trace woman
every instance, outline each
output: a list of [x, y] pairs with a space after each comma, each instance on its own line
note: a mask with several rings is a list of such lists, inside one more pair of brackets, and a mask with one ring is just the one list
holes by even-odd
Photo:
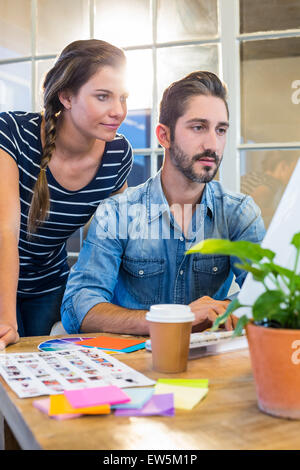
[[67, 257], [65, 243], [72, 233], [89, 220], [101, 200], [126, 188], [126, 179], [132, 165], [132, 150], [127, 140], [116, 133], [127, 112], [126, 101], [127, 95], [124, 83], [125, 59], [123, 51], [103, 41], [97, 40], [74, 41], [64, 49], [54, 66], [46, 75], [43, 87], [44, 93], [44, 110], [43, 114], [18, 112], [0, 113], [0, 349], [11, 343], [18, 342], [19, 336], [47, 335], [53, 324], [60, 319], [59, 309], [68, 274]]

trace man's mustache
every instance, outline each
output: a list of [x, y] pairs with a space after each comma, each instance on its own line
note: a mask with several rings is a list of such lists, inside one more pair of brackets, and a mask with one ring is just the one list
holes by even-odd
[[215, 163], [218, 163], [220, 159], [219, 160], [219, 156], [214, 152], [206, 151], [200, 154], [195, 155], [192, 160], [196, 162], [206, 157], [209, 158], [214, 159]]

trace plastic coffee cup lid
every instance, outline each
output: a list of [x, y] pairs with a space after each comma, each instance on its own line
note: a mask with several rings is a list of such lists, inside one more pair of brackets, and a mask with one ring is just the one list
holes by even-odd
[[190, 322], [195, 319], [195, 315], [191, 311], [190, 307], [186, 305], [176, 304], [159, 304], [150, 306], [150, 311], [146, 313], [146, 320], [153, 322], [170, 323], [175, 323]]

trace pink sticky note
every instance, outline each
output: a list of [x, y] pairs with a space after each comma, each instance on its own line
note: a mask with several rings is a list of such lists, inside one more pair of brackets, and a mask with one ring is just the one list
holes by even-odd
[[[36, 400], [33, 402], [33, 406], [38, 409], [44, 413], [48, 415], [49, 410], [50, 406], [50, 398], [46, 398], [42, 399]], [[62, 415], [53, 415], [48, 417], [59, 420], [63, 420], [70, 419], [82, 416], [82, 414], [66, 414]]]
[[80, 408], [105, 404], [109, 404], [126, 403], [130, 401], [130, 397], [125, 393], [118, 387], [114, 386], [103, 386], [105, 387], [87, 388], [76, 390], [65, 390], [64, 393], [73, 408]]

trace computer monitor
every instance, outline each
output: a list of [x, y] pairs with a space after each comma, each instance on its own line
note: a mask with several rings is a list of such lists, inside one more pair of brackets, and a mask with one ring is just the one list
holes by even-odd
[[[300, 156], [292, 175], [274, 215], [261, 245], [262, 247], [270, 249], [276, 253], [274, 260], [275, 263], [290, 269], [293, 268], [294, 261], [295, 247], [290, 243], [294, 234], [300, 231]], [[265, 290], [259, 282], [255, 281], [249, 272], [238, 295], [238, 298], [241, 304], [252, 305], [260, 294]], [[243, 307], [234, 312], [237, 317], [244, 315], [252, 317], [250, 308]]]

